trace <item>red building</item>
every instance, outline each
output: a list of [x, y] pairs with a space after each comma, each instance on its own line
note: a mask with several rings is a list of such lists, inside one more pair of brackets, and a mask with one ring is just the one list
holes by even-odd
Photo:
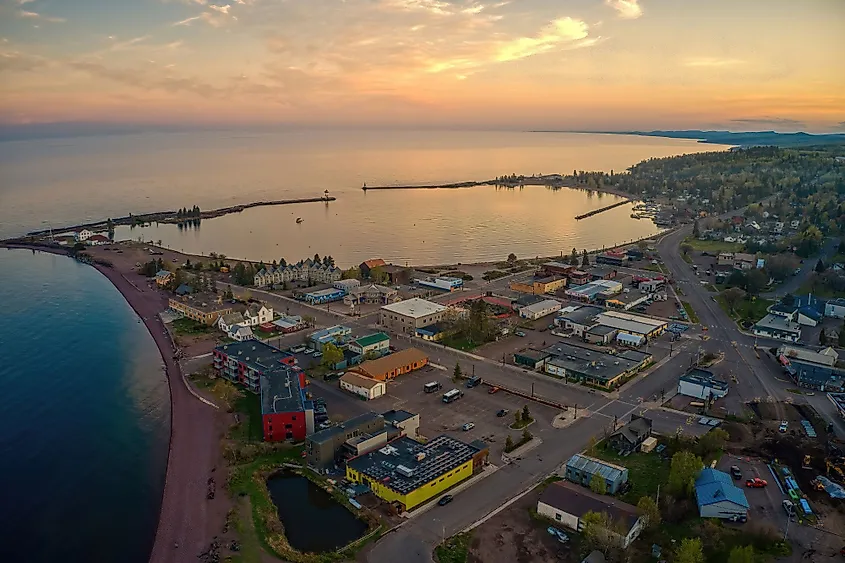
[[305, 373], [297, 367], [279, 364], [276, 368], [260, 376], [261, 401], [263, 432], [264, 440], [269, 442], [276, 441], [284, 441], [299, 442], [305, 440], [306, 436], [314, 433], [314, 416], [313, 405], [306, 397], [306, 384]]

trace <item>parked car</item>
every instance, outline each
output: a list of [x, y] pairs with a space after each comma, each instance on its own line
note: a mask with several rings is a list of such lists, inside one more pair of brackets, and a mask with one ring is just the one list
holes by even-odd
[[789, 516], [793, 516], [795, 513], [795, 506], [793, 502], [790, 500], [786, 499], [782, 501], [782, 505], [785, 511]]
[[451, 495], [444, 495], [438, 502], [439, 507], [440, 506], [444, 506], [448, 504], [453, 501], [453, 496]]
[[326, 429], [331, 427], [332, 426], [331, 422], [327, 420], [319, 424], [319, 428], [322, 429]]
[[305, 348], [303, 351], [304, 354], [309, 355], [313, 354], [315, 351], [315, 350], [309, 347], [310, 348]]
[[733, 465], [730, 469], [731, 476], [732, 476], [734, 480], [740, 480], [742, 479], [742, 475], [741, 471], [739, 467], [735, 465]]
[[505, 417], [509, 412], [509, 410], [507, 409], [500, 409], [496, 414], [497, 417]]
[[524, 331], [518, 330], [519, 331], [515, 331], [514, 334], [519, 337], [525, 337], [526, 335], [526, 333]]
[[323, 353], [319, 351], [318, 351], [313, 354], [314, 359], [315, 358], [321, 358], [323, 355]]
[[500, 389], [497, 387], [494, 386], [489, 389], [488, 394], [493, 394], [497, 393]]
[[468, 422], [463, 425], [462, 428], [463, 431], [468, 431], [474, 428], [474, 426], [475, 426], [473, 422]]
[[747, 515], [745, 514], [736, 514], [727, 519], [731, 522], [742, 523], [746, 523], [747, 521]]
[[569, 538], [567, 534], [563, 532], [552, 526], [547, 527], [547, 532], [554, 537], [561, 543], [565, 543], [569, 541]]
[[783, 421], [782, 420], [778, 429], [780, 433], [786, 433], [787, 431], [788, 425], [788, 421]]

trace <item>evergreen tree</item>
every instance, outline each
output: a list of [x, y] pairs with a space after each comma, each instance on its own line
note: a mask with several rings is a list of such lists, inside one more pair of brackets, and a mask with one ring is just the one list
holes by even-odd
[[456, 362], [455, 369], [454, 367], [453, 379], [457, 380], [461, 378], [462, 377], [462, 373], [461, 369], [460, 364]]
[[695, 238], [699, 238], [701, 233], [700, 232], [700, 227], [698, 219], [694, 220], [693, 235]]
[[588, 267], [590, 264], [589, 257], [587, 252], [585, 248], [582, 252], [582, 256], [581, 265], [583, 267]]
[[577, 249], [573, 247], [572, 252], [570, 258], [570, 265], [577, 266], [579, 262], [578, 257]]

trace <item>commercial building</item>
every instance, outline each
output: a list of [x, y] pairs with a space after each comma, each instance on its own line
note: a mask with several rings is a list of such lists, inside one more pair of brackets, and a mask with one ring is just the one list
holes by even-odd
[[553, 261], [542, 264], [540, 268], [544, 276], [566, 276], [573, 270], [577, 269], [577, 267], [566, 263]]
[[302, 300], [312, 305], [316, 305], [339, 301], [346, 295], [346, 291], [341, 289], [330, 288], [309, 292], [302, 294]]
[[384, 381], [380, 381], [373, 379], [351, 372], [347, 372], [340, 378], [339, 383], [340, 388], [366, 400], [370, 400], [375, 399], [386, 394], [386, 385]]
[[626, 253], [613, 251], [609, 251], [604, 253], [597, 255], [595, 259], [596, 264], [604, 264], [612, 266], [624, 266], [628, 258]]
[[537, 504], [537, 513], [576, 532], [583, 532], [586, 525], [582, 519], [589, 512], [607, 514], [613, 522], [622, 526], [621, 533], [611, 530], [607, 531], [616, 538], [618, 546], [625, 549], [639, 536], [645, 524], [636, 507], [604, 495], [598, 495], [590, 491], [567, 482], [554, 482], [544, 490]]
[[589, 488], [592, 478], [597, 475], [605, 481], [607, 493], [615, 494], [628, 479], [628, 472], [627, 468], [584, 455], [575, 454], [567, 461], [565, 469], [565, 479]]
[[842, 389], [845, 378], [845, 362], [840, 361], [838, 353], [831, 347], [826, 348], [817, 352], [804, 348], [789, 346], [783, 346], [778, 349], [777, 358], [786, 371], [799, 386], [824, 391], [836, 391]]
[[418, 278], [414, 280], [416, 284], [423, 286], [450, 292], [457, 290], [463, 287], [463, 281], [461, 278], [438, 276], [439, 277]]
[[384, 447], [349, 460], [346, 469], [346, 477], [350, 482], [366, 484], [376, 496], [404, 511], [409, 511], [434, 498], [444, 491], [468, 478], [483, 467], [488, 451], [483, 444], [468, 444], [445, 435], [441, 435], [424, 444], [404, 436], [392, 441]]
[[208, 326], [213, 326], [218, 320], [222, 316], [232, 312], [233, 310], [229, 304], [224, 304], [219, 297], [202, 294], [182, 297], [170, 297], [168, 303], [170, 308], [188, 318]]
[[257, 340], [252, 340], [247, 342], [235, 342], [216, 347], [213, 352], [213, 366], [221, 376], [245, 386], [250, 390], [257, 393], [260, 385], [260, 376], [271, 372], [280, 364], [296, 366], [296, 358], [291, 354]]
[[801, 326], [789, 318], [770, 313], [755, 324], [752, 331], [754, 335], [759, 336], [792, 342], [798, 342], [801, 337]]
[[417, 438], [419, 434], [420, 418], [419, 414], [415, 414], [404, 410], [392, 410], [382, 413], [385, 420], [386, 424], [395, 428], [403, 434], [412, 438]]
[[372, 379], [380, 381], [392, 380], [399, 376], [424, 367], [428, 362], [428, 358], [426, 354], [419, 350], [414, 348], [408, 348], [382, 357], [374, 360], [366, 361], [351, 369], [351, 371]]
[[404, 334], [415, 335], [417, 329], [442, 321], [447, 308], [445, 306], [419, 298], [413, 298], [384, 306], [380, 310], [379, 324], [387, 329]]
[[351, 291], [360, 287], [360, 281], [356, 279], [342, 279], [332, 283], [332, 287], [342, 290], [347, 293]]
[[617, 333], [616, 338], [617, 343], [623, 346], [627, 346], [636, 348], [641, 346], [647, 342], [645, 336], [637, 334], [621, 333]]
[[351, 341], [348, 345], [349, 350], [359, 355], [369, 358], [376, 358], [388, 353], [390, 344], [389, 336], [382, 332], [378, 332]]
[[514, 362], [516, 365], [520, 365], [528, 367], [532, 369], [538, 369], [542, 367], [547, 359], [551, 357], [551, 354], [543, 351], [531, 349], [527, 349], [514, 353]]
[[390, 287], [376, 284], [368, 285], [350, 289], [343, 298], [343, 303], [352, 306], [364, 304], [375, 304], [384, 305], [399, 301], [398, 291]]
[[589, 272], [579, 269], [575, 269], [570, 272], [567, 276], [568, 280], [571, 285], [583, 285], [588, 283], [593, 280], [592, 276]]
[[570, 311], [559, 313], [555, 320], [555, 324], [562, 327], [567, 330], [572, 330], [575, 336], [582, 337], [589, 328], [595, 325], [595, 317], [602, 312], [602, 309], [594, 306], [582, 306]]
[[306, 441], [305, 452], [308, 465], [320, 469], [331, 467], [342, 459], [342, 447], [347, 440], [364, 435], [377, 435], [385, 429], [385, 419], [380, 415], [374, 412], [367, 412], [352, 418], [335, 426], [317, 432], [309, 436]]
[[350, 337], [352, 332], [351, 328], [341, 325], [337, 325], [313, 332], [308, 337], [309, 344], [317, 350], [322, 350], [326, 344], [331, 343], [339, 346], [345, 344]]
[[282, 441], [299, 442], [305, 440], [306, 436], [314, 433], [314, 414], [313, 405], [306, 397], [306, 384], [305, 373], [297, 367], [279, 363], [271, 370], [260, 375], [260, 390], [264, 441]]
[[600, 293], [596, 299], [603, 304], [606, 308], [626, 311], [632, 309], [645, 302], [652, 296], [648, 293], [636, 292], [626, 290], [621, 293], [613, 295], [607, 295]]
[[607, 311], [596, 316], [596, 323], [614, 328], [620, 333], [625, 333], [637, 336], [642, 336], [648, 339], [658, 336], [666, 329], [667, 325], [665, 321], [654, 319], [648, 317], [630, 314], [619, 311]]
[[679, 378], [678, 389], [678, 394], [704, 400], [721, 398], [727, 395], [729, 387], [727, 382], [716, 378], [712, 372], [698, 368], [692, 368]]
[[618, 273], [616, 269], [609, 267], [596, 266], [591, 268], [586, 272], [590, 275], [591, 281], [605, 279], [609, 280], [616, 278]]
[[617, 329], [610, 327], [601, 325], [597, 325], [587, 330], [584, 334], [585, 341], [592, 344], [606, 345], [613, 341], [614, 338], [617, 334]]
[[608, 444], [620, 455], [626, 455], [638, 450], [645, 440], [651, 437], [652, 429], [652, 423], [651, 419], [636, 415], [632, 415], [630, 422], [611, 434], [608, 438]]
[[747, 517], [749, 505], [744, 491], [734, 485], [730, 475], [724, 472], [709, 468], [704, 468], [695, 481], [695, 493], [700, 517], [727, 519], [735, 517]]
[[560, 276], [546, 276], [526, 281], [512, 281], [510, 284], [510, 289], [518, 292], [536, 295], [550, 294], [561, 288], [566, 286], [567, 278]]
[[528, 294], [520, 297], [512, 302], [512, 308], [516, 311], [524, 307], [538, 303], [543, 301], [546, 299], [542, 296], [530, 294]]
[[386, 266], [386, 262], [382, 259], [372, 259], [362, 262], [359, 266], [360, 271], [362, 279], [369, 279], [371, 276], [371, 271], [376, 268], [382, 268]]
[[520, 308], [519, 312], [519, 316], [530, 320], [538, 319], [554, 313], [560, 309], [562, 305], [561, 302], [553, 299], [547, 299], [531, 305]]
[[571, 380], [598, 386], [609, 389], [621, 384], [625, 379], [636, 373], [651, 360], [651, 354], [637, 353], [637, 357], [631, 357], [624, 354], [614, 355], [579, 346], [572, 345], [564, 342], [559, 342], [541, 351], [546, 355], [544, 359], [544, 371], [549, 374]]
[[603, 279], [593, 281], [580, 285], [573, 286], [566, 290], [565, 294], [574, 300], [585, 302], [592, 302], [598, 299], [600, 294], [607, 296], [614, 295], [622, 292], [623, 288], [622, 284], [614, 280], [607, 280]]

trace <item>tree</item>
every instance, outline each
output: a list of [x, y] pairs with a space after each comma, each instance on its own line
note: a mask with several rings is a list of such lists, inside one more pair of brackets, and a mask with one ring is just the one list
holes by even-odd
[[684, 538], [675, 552], [674, 563], [704, 563], [705, 559], [702, 549], [702, 544], [700, 538]]
[[517, 260], [517, 256], [513, 253], [510, 253], [507, 258], [507, 261], [509, 265], [513, 265]]
[[737, 546], [732, 549], [729, 555], [728, 563], [755, 563], [755, 553], [752, 545], [745, 546]]
[[521, 411], [518, 410], [514, 412], [514, 426], [517, 427], [522, 424], [521, 423], [522, 419], [521, 415]]
[[589, 257], [587, 252], [585, 248], [582, 252], [581, 267], [586, 267], [590, 265]]
[[314, 257], [313, 258], [313, 262], [319, 264], [321, 261], [320, 257], [318, 253], [315, 253]]
[[388, 278], [387, 273], [379, 266], [371, 269], [370, 272], [370, 278], [374, 283], [378, 284], [385, 283]]
[[601, 550], [606, 556], [611, 548], [619, 546], [621, 537], [627, 532], [622, 524], [613, 520], [605, 511], [600, 513], [593, 511], [589, 511], [581, 518], [581, 522], [584, 526], [582, 532], [583, 536], [587, 541], [591, 548]]
[[523, 406], [522, 412], [522, 416], [523, 420], [528, 421], [532, 420], [530, 412], [528, 407], [527, 404]]
[[522, 434], [522, 443], [526, 443], [533, 439], [533, 435], [531, 433], [527, 428], [524, 428]]
[[642, 496], [637, 504], [638, 511], [644, 518], [646, 522], [645, 524], [648, 529], [656, 529], [659, 525], [661, 521], [661, 514], [656, 502], [650, 496]]
[[756, 295], [765, 288], [768, 282], [768, 278], [762, 270], [758, 269], [752, 269], [746, 275], [746, 284], [745, 289], [749, 294]]
[[346, 270], [342, 271], [341, 275], [341, 279], [360, 279], [361, 275], [359, 267], [353, 267]]
[[824, 329], [822, 329], [819, 334], [819, 342], [821, 346], [826, 346], [827, 342], [826, 334]]
[[607, 490], [606, 481], [602, 476], [595, 472], [592, 477], [590, 483], [590, 490], [595, 493], [602, 495], [606, 494]]
[[322, 354], [323, 353], [321, 364], [326, 367], [333, 368], [333, 366], [342, 361], [344, 357], [343, 353], [337, 345], [330, 343], [328, 343], [323, 346]]
[[693, 250], [693, 246], [688, 243], [684, 243], [680, 245], [680, 249], [683, 255], [687, 256]]
[[674, 454], [672, 458], [668, 483], [669, 492], [679, 497], [691, 497], [694, 489], [694, 482], [696, 477], [702, 469], [703, 465], [702, 459], [688, 451], [681, 451]]
[[722, 296], [729, 308], [731, 312], [735, 312], [736, 306], [746, 297], [746, 292], [738, 287], [732, 287], [722, 291]]
[[506, 438], [506, 440], [504, 448], [506, 452], [508, 452], [514, 449], [514, 443], [512, 438], [509, 434]]
[[819, 259], [816, 264], [815, 268], [814, 269], [815, 272], [820, 273], [824, 272], [826, 268], [826, 266], [822, 259]]
[[730, 275], [726, 281], [726, 284], [730, 287], [735, 287], [746, 288], [746, 274], [739, 270], [734, 270]]
[[578, 257], [577, 249], [573, 248], [571, 253], [570, 260], [570, 265], [577, 266], [579, 262]]
[[231, 287], [231, 285], [227, 285], [227, 289], [224, 293], [224, 299], [228, 300], [232, 300], [234, 297]]
[[767, 271], [772, 278], [778, 281], [782, 281], [789, 277], [795, 270], [798, 266], [798, 261], [793, 256], [786, 254], [773, 255], [768, 259], [765, 266]]
[[459, 363], [457, 361], [456, 363], [453, 374], [453, 379], [455, 380], [459, 380], [462, 376], [462, 371]]
[[693, 236], [697, 239], [701, 236], [700, 227], [698, 219], [697, 218], [694, 222], [693, 229]]
[[729, 438], [729, 434], [724, 430], [720, 428], [716, 428], [699, 437], [697, 442], [699, 454], [704, 458], [716, 453], [722, 449]]
[[845, 322], [843, 322], [843, 324], [839, 331], [838, 338], [838, 343], [840, 347], [845, 347]]

